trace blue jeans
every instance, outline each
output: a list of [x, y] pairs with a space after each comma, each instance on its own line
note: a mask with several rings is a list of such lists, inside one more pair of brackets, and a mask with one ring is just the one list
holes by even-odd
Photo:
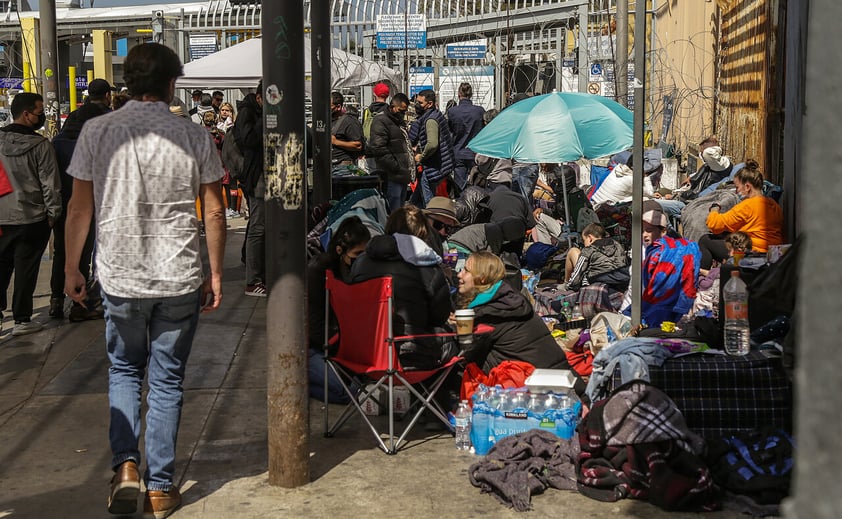
[[[426, 170], [421, 177], [420, 182], [422, 191], [423, 199], [423, 206], [421, 207], [426, 207], [427, 204], [435, 195], [436, 190], [438, 186], [444, 179], [444, 177], [434, 182], [429, 182]], [[437, 171], [434, 173], [438, 173]]]
[[513, 167], [513, 174], [512, 189], [521, 193], [531, 204], [533, 199], [533, 193], [538, 180], [539, 164], [520, 164]]
[[681, 218], [681, 213], [686, 204], [680, 200], [654, 199], [661, 207], [663, 212], [667, 217], [670, 230], [678, 232], [677, 225]]
[[385, 196], [387, 203], [388, 210], [390, 214], [399, 208], [402, 207], [406, 199], [407, 185], [405, 182], [395, 182], [387, 179], [385, 186]]
[[132, 460], [140, 464], [138, 445], [141, 428], [141, 396], [144, 376], [148, 370], [148, 386], [145, 443], [147, 469], [143, 476], [149, 490], [169, 491], [172, 487], [175, 464], [175, 451], [183, 398], [182, 383], [198, 320], [201, 288], [186, 295], [173, 297], [143, 299], [118, 297], [103, 293], [106, 325], [105, 331], [107, 351], [111, 365], [109, 371], [110, 426], [109, 435], [113, 457], [111, 466], [116, 467], [127, 460]]
[[475, 163], [475, 159], [471, 158], [472, 159], [456, 159], [454, 170], [454, 181], [460, 191], [464, 190], [467, 185], [469, 173]]

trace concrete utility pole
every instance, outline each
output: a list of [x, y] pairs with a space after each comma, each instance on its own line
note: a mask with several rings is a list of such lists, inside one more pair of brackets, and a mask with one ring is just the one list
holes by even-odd
[[312, 200], [314, 205], [328, 202], [331, 197], [332, 182], [331, 169], [331, 115], [330, 104], [332, 36], [330, 29], [330, 11], [329, 2], [311, 2], [311, 65], [312, 87], [312, 120], [314, 140], [313, 145], [313, 189]]
[[828, 224], [842, 218], [842, 184], [837, 181], [837, 168], [827, 166], [842, 159], [838, 142], [842, 126], [839, 115], [842, 110], [842, 99], [838, 94], [838, 77], [827, 72], [842, 67], [842, 36], [837, 29], [842, 10], [842, 4], [836, 0], [813, 0], [808, 6], [799, 1], [787, 9], [787, 17], [799, 22], [797, 32], [787, 34], [788, 44], [794, 46], [793, 51], [803, 53], [805, 70], [785, 70], [788, 77], [804, 72], [805, 100], [803, 105], [787, 106], [787, 119], [797, 111], [803, 114], [802, 154], [794, 165], [795, 182], [799, 183], [793, 202], [798, 205], [799, 221], [805, 235], [799, 259], [795, 316], [793, 320], [797, 333], [795, 341], [795, 439], [797, 447], [794, 452], [795, 463], [791, 497], [784, 504], [786, 519], [837, 519], [842, 509], [842, 494], [839, 490], [839, 468], [842, 461], [842, 442], [840, 412], [842, 401], [842, 379], [839, 368], [842, 363], [842, 352], [838, 340], [842, 333], [842, 321], [839, 317], [842, 276], [838, 260], [842, 252], [842, 231], [838, 225]]
[[[616, 43], [615, 64], [614, 69], [615, 79], [616, 101], [628, 108], [628, 18], [629, 14], [628, 9], [628, 4], [629, 0], [619, 0], [617, 4], [616, 23]], [[609, 26], [609, 38], [611, 37], [610, 24]]]
[[266, 283], [270, 290], [267, 309], [267, 383], [269, 474], [270, 485], [292, 488], [309, 483], [308, 414], [309, 406], [307, 372], [307, 313], [300, 310], [306, 307], [306, 204], [307, 191], [304, 150], [305, 112], [304, 69], [304, 23], [303, 2], [264, 2], [262, 22], [264, 144], [266, 195]]
[[40, 61], [41, 67], [40, 74], [43, 79], [44, 112], [47, 117], [45, 127], [46, 136], [51, 139], [58, 133], [60, 121], [59, 106], [58, 64], [57, 49], [56, 16], [55, 0], [41, 0], [39, 4], [41, 25], [40, 38], [41, 52]]
[[[631, 291], [632, 299], [632, 327], [641, 324], [642, 264], [642, 208], [644, 165], [644, 139], [645, 95], [644, 91], [645, 79], [646, 0], [635, 0], [635, 46], [634, 107], [634, 119], [633, 130], [634, 134], [633, 149], [634, 162], [633, 167], [632, 236], [632, 287]], [[627, 0], [621, 0], [621, 4]]]

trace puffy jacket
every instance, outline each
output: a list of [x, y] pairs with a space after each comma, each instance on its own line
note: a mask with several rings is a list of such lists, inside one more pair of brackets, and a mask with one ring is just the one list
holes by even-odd
[[594, 242], [589, 246], [582, 249], [579, 259], [567, 284], [569, 290], [577, 291], [581, 288], [583, 281], [586, 277], [592, 281], [597, 276], [621, 269], [627, 272], [628, 267], [626, 251], [621, 244], [611, 238], [602, 238]]
[[418, 146], [418, 150], [423, 150], [427, 144], [427, 121], [432, 119], [438, 124], [439, 140], [439, 146], [437, 151], [431, 156], [421, 161], [425, 174], [431, 182], [437, 181], [452, 173], [455, 165], [452, 137], [450, 133], [449, 126], [443, 114], [437, 109], [431, 109], [426, 111], [412, 123], [409, 132], [410, 143], [414, 146]]
[[263, 190], [265, 185], [264, 176], [264, 154], [262, 108], [257, 102], [256, 97], [253, 93], [248, 95], [238, 104], [238, 115], [234, 125], [236, 142], [243, 155], [243, 168], [242, 181], [244, 193], [249, 196], [263, 196]]
[[0, 225], [22, 225], [40, 222], [48, 218], [57, 219], [61, 213], [60, 178], [54, 151], [49, 141], [29, 128], [19, 124], [12, 124], [0, 130], [0, 156], [14, 190], [11, 194], [0, 198]]
[[476, 223], [487, 222], [490, 218], [490, 212], [484, 205], [490, 195], [484, 189], [477, 186], [467, 186], [462, 192], [456, 202], [456, 213], [461, 225], [465, 226]]
[[[365, 252], [356, 259], [351, 269], [351, 282], [355, 283], [384, 276], [391, 276], [393, 281], [393, 330], [395, 335], [426, 334], [441, 332], [445, 327], [453, 307], [450, 297], [450, 287], [440, 266], [442, 259], [424, 241], [414, 236], [397, 234], [376, 236], [370, 240]], [[440, 359], [442, 351], [438, 340], [430, 338], [400, 344], [400, 354], [412, 353], [429, 356], [435, 365]]]
[[414, 166], [414, 158], [411, 158], [409, 144], [403, 126], [403, 121], [390, 111], [386, 110], [375, 115], [371, 123], [370, 134], [366, 150], [366, 156], [375, 160], [375, 171], [384, 176], [390, 181], [397, 183], [409, 183], [411, 170]]
[[507, 282], [501, 281], [498, 286], [478, 295], [468, 307], [475, 309], [475, 324], [486, 324], [495, 328], [491, 333], [476, 335], [473, 346], [464, 354], [467, 361], [478, 363], [486, 373], [505, 360], [514, 360], [528, 362], [537, 368], [560, 369], [569, 369], [566, 355], [556, 342], [543, 322], [534, 312], [533, 308], [523, 295], [515, 291]]

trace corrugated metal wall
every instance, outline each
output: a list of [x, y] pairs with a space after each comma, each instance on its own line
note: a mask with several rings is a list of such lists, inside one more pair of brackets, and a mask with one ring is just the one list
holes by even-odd
[[779, 182], [779, 168], [777, 162], [780, 130], [782, 77], [779, 77], [778, 18], [779, 0], [732, 0], [718, 2], [721, 9], [721, 20], [716, 85], [717, 96], [716, 104], [715, 131], [728, 155], [739, 161], [749, 158], [757, 160], [770, 180]]

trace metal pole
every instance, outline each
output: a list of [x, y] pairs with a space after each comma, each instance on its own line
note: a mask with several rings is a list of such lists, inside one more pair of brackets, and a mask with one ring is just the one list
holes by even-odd
[[313, 151], [313, 189], [312, 200], [314, 205], [328, 202], [331, 197], [332, 182], [331, 171], [331, 135], [330, 123], [331, 57], [332, 39], [330, 25], [330, 10], [329, 3], [325, 1], [311, 2], [311, 47], [312, 123], [314, 132]]
[[40, 46], [41, 50], [40, 62], [43, 84], [44, 112], [47, 118], [45, 125], [46, 137], [50, 139], [58, 133], [60, 121], [59, 104], [58, 66], [56, 24], [56, 5], [55, 0], [42, 0], [39, 4], [41, 24], [40, 36], [41, 40]]
[[633, 83], [634, 91], [634, 131], [633, 154], [634, 158], [633, 171], [632, 232], [632, 326], [636, 327], [641, 323], [642, 255], [642, 222], [644, 146], [643, 139], [645, 100], [644, 94], [645, 74], [646, 11], [645, 6], [646, 0], [636, 0], [635, 9], [634, 47], [635, 55], [635, 75]]
[[305, 105], [304, 72], [304, 15], [302, 2], [265, 2], [262, 20], [264, 150], [265, 156], [266, 262], [267, 284], [270, 288], [267, 310], [267, 348], [268, 464], [270, 485], [292, 488], [309, 482], [307, 348], [307, 315], [299, 310], [306, 307], [306, 182], [304, 158]]
[[589, 65], [587, 57], [588, 53], [588, 35], [589, 31], [588, 20], [588, 10], [587, 5], [583, 5], [578, 8], [579, 21], [578, 19], [579, 31], [579, 35], [577, 39], [578, 47], [579, 72], [578, 81], [578, 92], [587, 92], [589, 75]]
[[[616, 100], [624, 106], [628, 107], [628, 19], [629, 15], [628, 8], [628, 4], [629, 0], [619, 0], [617, 4], [616, 23], [616, 46], [615, 65], [614, 69], [616, 85]], [[611, 37], [609, 24], [609, 38]]]

